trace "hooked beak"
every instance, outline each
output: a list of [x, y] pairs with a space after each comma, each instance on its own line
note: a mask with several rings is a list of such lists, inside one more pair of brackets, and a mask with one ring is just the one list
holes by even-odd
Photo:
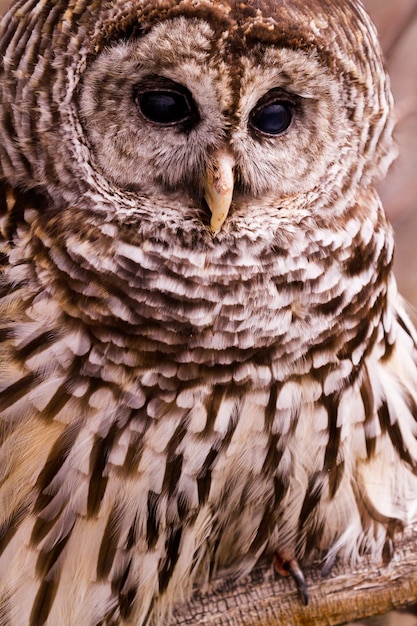
[[232, 155], [226, 149], [215, 151], [207, 168], [204, 186], [204, 197], [212, 214], [210, 226], [213, 233], [218, 233], [228, 214], [232, 200], [234, 185], [234, 173], [235, 161]]

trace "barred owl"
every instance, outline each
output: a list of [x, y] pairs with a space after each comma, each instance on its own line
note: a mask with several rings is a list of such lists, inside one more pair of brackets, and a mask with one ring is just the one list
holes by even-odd
[[0, 140], [2, 266], [0, 311], [1, 447], [0, 622], [1, 626], [157, 624], [197, 585], [207, 585], [216, 572], [247, 573], [263, 558], [292, 573], [306, 601], [307, 593], [301, 566], [314, 555], [327, 571], [337, 557], [354, 561], [366, 552], [377, 562], [391, 557], [395, 534], [415, 520], [417, 505], [417, 395], [416, 334], [406, 313], [392, 274], [393, 237], [374, 187], [394, 157], [392, 99], [373, 27], [359, 0], [143, 0], [94, 2], [90, 0], [17, 0], [1, 22], [1, 101]]

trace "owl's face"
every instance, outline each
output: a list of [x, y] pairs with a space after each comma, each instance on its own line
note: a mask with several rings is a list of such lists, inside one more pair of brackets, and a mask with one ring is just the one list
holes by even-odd
[[[340, 164], [356, 150], [359, 139], [349, 115], [349, 109], [343, 105], [343, 83], [329, 72], [315, 53], [296, 50], [256, 41], [243, 49], [228, 39], [230, 33], [216, 30], [205, 20], [181, 16], [158, 23], [146, 34], [132, 40], [116, 42], [104, 49], [84, 74], [79, 94], [82, 125], [90, 143], [94, 167], [121, 192], [143, 195], [155, 203], [147, 204], [155, 219], [193, 222], [195, 228], [206, 229], [210, 220], [207, 204], [222, 214], [211, 218], [212, 231], [250, 224], [269, 205], [279, 221], [285, 213], [285, 203], [291, 201], [292, 219], [296, 218], [297, 206], [303, 209], [324, 192], [329, 198], [335, 186], [340, 186]], [[218, 176], [227, 188], [223, 194], [215, 192]]]
[[[271, 234], [269, 244], [278, 233], [293, 233], [303, 221], [304, 231], [319, 233], [316, 227], [334, 227], [334, 221], [351, 215], [360, 189], [367, 189], [392, 161], [392, 101], [375, 36], [364, 10], [355, 0], [286, 1], [252, 0], [247, 3], [230, 3], [225, 0], [192, 0], [128, 3], [117, 0], [101, 5], [80, 6], [59, 0], [55, 11], [62, 16], [52, 42], [35, 58], [29, 49], [7, 48], [7, 58], [2, 96], [4, 135], [14, 139], [0, 146], [1, 175], [18, 188], [39, 190], [58, 211], [80, 209], [87, 215], [99, 212], [104, 219], [137, 225], [129, 232], [147, 236], [165, 229], [168, 243], [180, 228], [210, 246], [224, 237], [263, 239]], [[48, 29], [49, 4], [44, 6], [36, 19]]]

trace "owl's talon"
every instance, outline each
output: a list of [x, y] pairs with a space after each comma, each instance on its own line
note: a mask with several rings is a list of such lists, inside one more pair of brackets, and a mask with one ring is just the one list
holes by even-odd
[[294, 558], [284, 559], [277, 550], [274, 557], [274, 567], [278, 574], [282, 576], [291, 576], [295, 583], [303, 604], [307, 607], [309, 599], [306, 580], [302, 570], [299, 565], [297, 560]]

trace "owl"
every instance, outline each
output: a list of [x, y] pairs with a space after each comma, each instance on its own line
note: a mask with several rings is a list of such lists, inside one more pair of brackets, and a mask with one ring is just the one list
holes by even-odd
[[0, 624], [10, 626], [161, 625], [196, 586], [208, 586], [215, 574], [244, 575], [264, 558], [295, 579], [304, 601], [308, 599], [302, 564], [315, 557], [328, 572], [336, 558], [356, 562], [365, 552], [378, 563], [393, 556], [395, 535], [417, 518], [417, 337], [396, 287], [392, 271], [393, 237], [374, 186], [394, 158], [392, 98], [373, 27], [359, 0], [106, 0], [17, 0], [1, 22], [0, 206], [1, 210], [0, 451]]

